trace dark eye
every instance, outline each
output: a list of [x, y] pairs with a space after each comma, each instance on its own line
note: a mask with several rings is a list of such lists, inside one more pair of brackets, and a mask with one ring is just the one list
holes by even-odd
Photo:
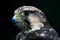
[[30, 13], [28, 11], [24, 11], [25, 16], [26, 16]]
[[25, 16], [29, 15], [29, 13], [35, 13], [35, 11], [24, 11]]

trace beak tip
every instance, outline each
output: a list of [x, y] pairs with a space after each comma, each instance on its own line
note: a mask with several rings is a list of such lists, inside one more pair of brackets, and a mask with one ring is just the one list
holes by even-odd
[[13, 22], [17, 22], [17, 19], [13, 17], [12, 20]]

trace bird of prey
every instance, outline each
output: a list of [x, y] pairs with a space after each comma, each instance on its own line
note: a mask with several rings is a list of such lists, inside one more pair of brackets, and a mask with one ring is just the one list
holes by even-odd
[[20, 7], [14, 11], [14, 15], [12, 19], [15, 24], [16, 25], [20, 28], [21, 32], [16, 36], [16, 40], [60, 40], [59, 36], [55, 30], [56, 29], [52, 28], [47, 19], [44, 13], [45, 12], [43, 12], [39, 9], [33, 6], [24, 6]]

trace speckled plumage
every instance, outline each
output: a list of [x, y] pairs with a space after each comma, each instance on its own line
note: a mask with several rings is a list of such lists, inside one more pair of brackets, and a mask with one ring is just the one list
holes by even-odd
[[15, 22], [15, 26], [16, 25], [20, 28], [21, 32], [17, 35], [16, 40], [60, 40], [60, 39], [56, 31], [51, 27], [46, 18], [43, 12], [37, 8], [32, 6], [23, 6], [15, 10], [13, 20]]

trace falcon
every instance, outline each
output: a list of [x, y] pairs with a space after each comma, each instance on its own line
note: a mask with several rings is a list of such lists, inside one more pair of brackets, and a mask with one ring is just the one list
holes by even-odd
[[14, 15], [12, 19], [15, 25], [20, 28], [21, 31], [20, 32], [16, 37], [16, 40], [60, 40], [58, 33], [56, 32], [54, 28], [52, 28], [52, 27], [49, 23], [44, 13], [45, 12], [43, 12], [39, 9], [33, 6], [23, 6], [21, 7], [20, 7], [14, 11]]

